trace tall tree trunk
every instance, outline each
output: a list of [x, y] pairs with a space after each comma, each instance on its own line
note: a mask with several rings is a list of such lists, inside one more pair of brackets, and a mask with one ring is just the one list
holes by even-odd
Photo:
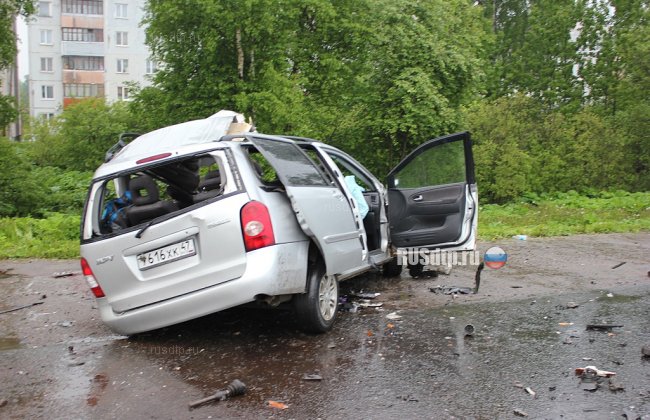
[[241, 43], [241, 29], [237, 27], [236, 32], [236, 40], [237, 58], [237, 62], [238, 74], [239, 78], [243, 80], [244, 76], [244, 52]]

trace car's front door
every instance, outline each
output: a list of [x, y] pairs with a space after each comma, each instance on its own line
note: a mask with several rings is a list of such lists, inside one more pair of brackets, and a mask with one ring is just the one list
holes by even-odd
[[390, 172], [387, 179], [389, 216], [391, 240], [395, 247], [441, 248], [463, 250], [475, 249], [478, 198], [475, 180], [471, 138], [468, 131], [433, 139], [423, 144], [411, 153]]
[[280, 180], [283, 184], [302, 230], [315, 241], [325, 260], [327, 274], [332, 275], [343, 273], [357, 269], [363, 265], [363, 229], [356, 221], [349, 203], [339, 188], [293, 141], [271, 137], [256, 136], [251, 138], [252, 142], [275, 170]]

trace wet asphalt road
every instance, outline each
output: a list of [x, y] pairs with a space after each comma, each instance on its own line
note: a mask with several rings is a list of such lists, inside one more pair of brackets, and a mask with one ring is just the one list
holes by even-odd
[[[361, 289], [382, 293], [375, 301], [384, 304], [381, 309], [366, 308], [354, 313], [342, 312], [333, 331], [325, 335], [305, 335], [299, 331], [289, 311], [239, 308], [169, 328], [129, 338], [114, 335], [102, 325], [80, 275], [54, 279], [52, 272], [79, 270], [74, 261], [1, 262], [0, 268], [7, 271], [0, 279], [0, 310], [35, 302], [43, 304], [0, 316], [0, 418], [325, 418], [516, 418], [515, 409], [531, 418], [620, 418], [650, 415], [650, 359], [641, 357], [641, 345], [650, 342], [650, 234], [630, 235], [601, 235], [501, 243], [510, 255], [508, 265], [501, 270], [485, 271], [479, 295], [451, 297], [433, 294], [427, 289], [438, 284], [472, 286], [473, 268], [455, 269], [450, 276], [427, 279], [383, 279], [374, 274], [342, 284], [342, 294]], [[623, 390], [611, 391], [606, 379], [596, 391], [584, 391], [573, 369], [590, 365], [614, 372]], [[248, 385], [247, 395], [189, 410], [186, 404], [221, 389], [236, 377]], [[624, 325], [609, 331], [586, 331], [586, 325], [596, 323]], [[475, 326], [474, 336], [465, 337], [464, 328], [468, 323]], [[285, 410], [268, 406], [268, 400], [286, 404]], [[320, 375], [321, 381], [305, 381], [304, 375]], [[395, 311], [400, 319], [386, 318]], [[612, 269], [615, 263], [624, 261], [625, 265]], [[576, 308], [567, 308], [567, 302], [575, 302]]]

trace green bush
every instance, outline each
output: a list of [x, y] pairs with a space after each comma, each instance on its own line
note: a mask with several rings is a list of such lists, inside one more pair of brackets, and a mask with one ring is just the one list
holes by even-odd
[[79, 236], [80, 216], [52, 213], [44, 219], [22, 218], [0, 218], [0, 258], [75, 258], [79, 256]]
[[93, 171], [103, 162], [106, 151], [117, 142], [119, 134], [137, 129], [134, 123], [134, 119], [129, 112], [126, 104], [122, 103], [107, 104], [103, 99], [96, 98], [84, 100], [69, 106], [52, 120], [37, 120], [32, 122], [29, 135], [34, 141], [30, 148], [30, 152], [33, 162], [40, 166], [48, 166], [77, 171]]
[[18, 151], [15, 143], [13, 143], [6, 139], [0, 138], [0, 217], [33, 215], [38, 216], [42, 214], [40, 205], [43, 201], [45, 196], [45, 189], [41, 182], [35, 177], [31, 173], [29, 164]]

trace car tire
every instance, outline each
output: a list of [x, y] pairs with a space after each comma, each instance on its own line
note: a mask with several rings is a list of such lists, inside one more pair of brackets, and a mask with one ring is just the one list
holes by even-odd
[[334, 324], [336, 319], [338, 306], [338, 282], [334, 277], [325, 275], [325, 270], [322, 263], [317, 262], [310, 265], [308, 272], [308, 288], [307, 293], [295, 295], [293, 299], [298, 321], [304, 331], [311, 333], [323, 333], [329, 331]]
[[399, 264], [397, 258], [393, 258], [387, 263], [382, 266], [382, 273], [384, 277], [396, 277], [400, 276], [401, 272], [402, 272], [403, 266]]

